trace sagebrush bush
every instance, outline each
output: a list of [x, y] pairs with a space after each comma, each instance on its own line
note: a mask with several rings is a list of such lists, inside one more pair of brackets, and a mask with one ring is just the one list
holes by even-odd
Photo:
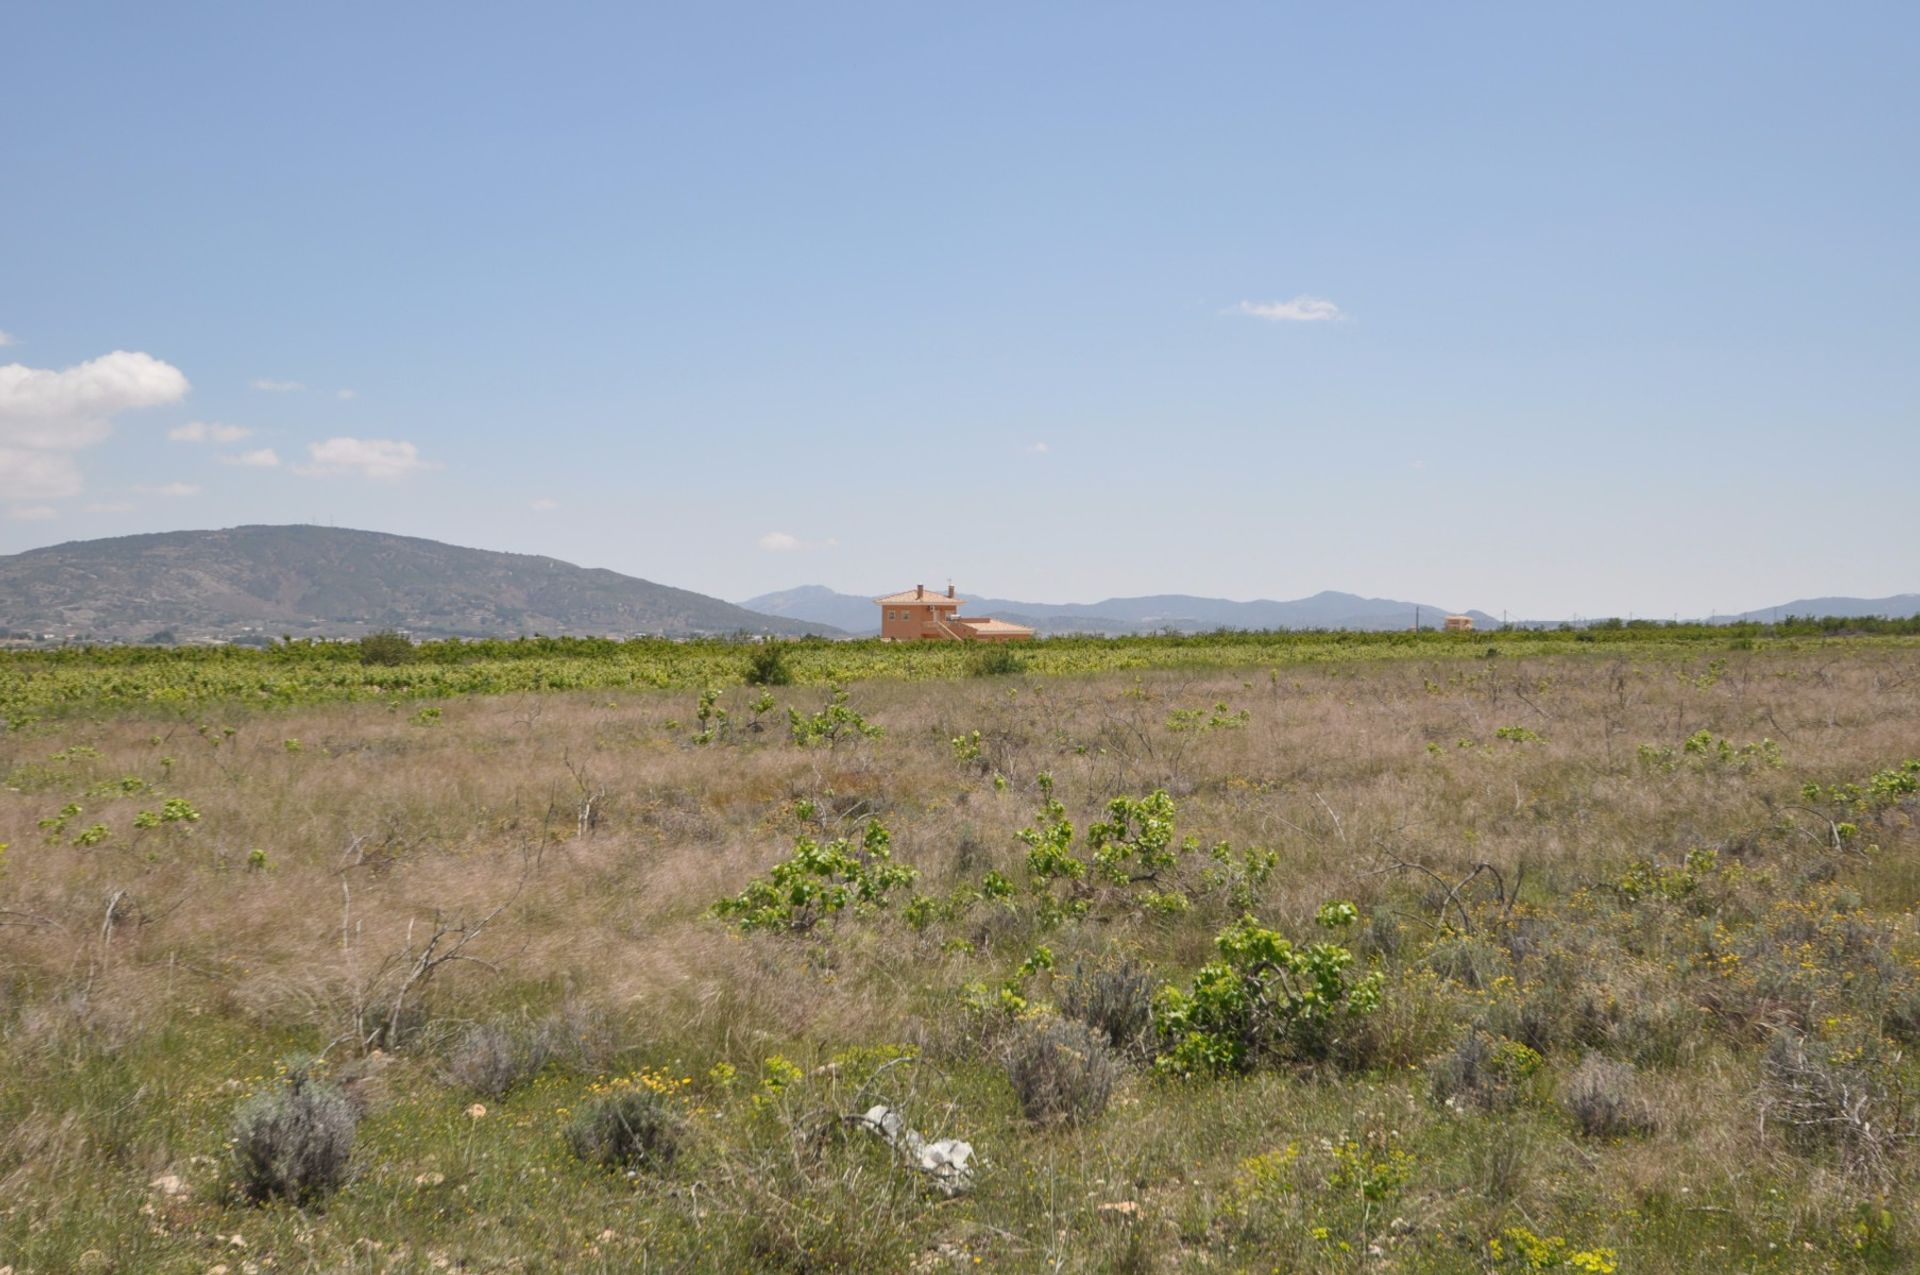
[[1105, 1109], [1121, 1067], [1104, 1034], [1079, 1021], [1049, 1017], [1023, 1024], [1006, 1047], [1005, 1068], [1024, 1115], [1034, 1124], [1081, 1123], [1097, 1118]]
[[1059, 1006], [1062, 1014], [1089, 1026], [1102, 1036], [1118, 1055], [1143, 1062], [1152, 1052], [1152, 981], [1146, 969], [1129, 960], [1083, 970], [1077, 966], [1069, 977], [1060, 983]]
[[679, 1153], [684, 1131], [667, 1098], [647, 1088], [631, 1088], [603, 1094], [588, 1101], [576, 1111], [565, 1131], [566, 1144], [577, 1158], [612, 1169], [659, 1171], [670, 1165]]
[[346, 1181], [357, 1119], [353, 1106], [336, 1087], [317, 1081], [302, 1067], [290, 1071], [284, 1087], [254, 1096], [238, 1109], [233, 1123], [232, 1145], [240, 1189], [248, 1199], [258, 1203], [277, 1198], [304, 1205], [338, 1189]]
[[556, 1052], [555, 1034], [548, 1024], [510, 1026], [498, 1022], [470, 1026], [458, 1039], [447, 1056], [445, 1068], [450, 1081], [488, 1097], [498, 1097], [535, 1076], [554, 1059]]
[[1560, 1100], [1563, 1108], [1585, 1136], [1605, 1138], [1645, 1132], [1654, 1126], [1653, 1108], [1641, 1095], [1637, 1069], [1630, 1063], [1608, 1059], [1596, 1053], [1589, 1053], [1561, 1086]]
[[1519, 1100], [1524, 1081], [1538, 1070], [1543, 1060], [1536, 1051], [1519, 1042], [1501, 1038], [1477, 1027], [1464, 1035], [1453, 1049], [1434, 1063], [1429, 1074], [1430, 1086], [1435, 1100], [1445, 1105], [1489, 1110], [1509, 1107]]

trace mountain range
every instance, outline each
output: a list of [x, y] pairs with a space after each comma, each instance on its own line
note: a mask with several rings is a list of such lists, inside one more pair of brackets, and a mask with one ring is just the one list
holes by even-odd
[[708, 596], [601, 569], [587, 569], [551, 558], [465, 548], [413, 537], [328, 527], [253, 525], [220, 530], [171, 532], [72, 542], [0, 557], [0, 631], [137, 641], [291, 635], [355, 636], [391, 627], [422, 636], [612, 635], [835, 634], [833, 627], [802, 619], [759, 614]]
[[[1028, 625], [1043, 633], [1139, 634], [1170, 630], [1190, 632], [1224, 628], [1249, 630], [1291, 628], [1377, 630], [1410, 629], [1417, 620], [1434, 628], [1449, 613], [1472, 615], [1477, 627], [1498, 626], [1499, 619], [1479, 611], [1452, 612], [1437, 606], [1326, 591], [1303, 599], [1241, 601], [1176, 594], [1114, 598], [1092, 603], [1044, 603], [968, 596], [961, 614], [984, 615]], [[858, 634], [878, 632], [879, 609], [870, 596], [844, 594], [815, 585], [761, 595], [740, 605], [768, 614], [810, 620]]]
[[[1250, 630], [1296, 628], [1371, 630], [1409, 629], [1417, 622], [1436, 628], [1447, 613], [1471, 615], [1477, 628], [1498, 627], [1503, 621], [1481, 610], [1453, 612], [1437, 606], [1326, 591], [1302, 599], [1241, 601], [1185, 595], [1156, 595], [1110, 599], [1086, 604], [1054, 604], [968, 596], [962, 614], [987, 615], [1029, 625], [1042, 633], [1136, 634], [1170, 630], [1190, 632], [1222, 628]], [[740, 604], [754, 611], [831, 625], [854, 635], [878, 632], [878, 610], [872, 596], [840, 593], [823, 586], [810, 585], [750, 598]], [[1781, 617], [1908, 617], [1920, 614], [1920, 594], [1908, 593], [1877, 599], [1837, 596], [1804, 598], [1737, 614], [1709, 616], [1707, 623], [1766, 622]], [[1515, 620], [1517, 627], [1552, 627], [1561, 620]]]
[[[0, 637], [149, 641], [233, 640], [262, 642], [279, 635], [349, 637], [391, 627], [421, 636], [776, 634], [842, 636], [876, 633], [880, 614], [872, 595], [843, 594], [817, 584], [763, 595], [736, 604], [694, 592], [546, 557], [479, 550], [419, 538], [329, 527], [260, 525], [70, 542], [0, 557]], [[1122, 634], [1294, 628], [1388, 630], [1439, 624], [1447, 608], [1329, 591], [1300, 599], [1239, 601], [1179, 594], [1113, 598], [1091, 603], [1051, 603], [968, 597], [962, 612], [1029, 624], [1042, 634]], [[1909, 616], [1920, 614], [1920, 593], [1882, 598], [1816, 597], [1711, 619], [1715, 622], [1766, 621], [1779, 616]], [[1501, 622], [1483, 611], [1465, 611], [1483, 629]]]

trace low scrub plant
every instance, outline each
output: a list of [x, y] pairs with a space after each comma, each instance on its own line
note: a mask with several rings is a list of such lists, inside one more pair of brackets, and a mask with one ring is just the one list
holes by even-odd
[[282, 1087], [252, 1097], [235, 1114], [232, 1133], [232, 1150], [240, 1190], [251, 1202], [285, 1199], [295, 1204], [307, 1204], [330, 1194], [346, 1182], [357, 1121], [355, 1110], [339, 1089], [315, 1079], [304, 1065], [290, 1070]]
[[448, 1054], [445, 1065], [447, 1077], [457, 1085], [485, 1096], [496, 1098], [521, 1085], [542, 1071], [556, 1057], [554, 1034], [547, 1025], [508, 1025], [499, 1022], [472, 1025], [461, 1034]]
[[1024, 1022], [1011, 1038], [1005, 1056], [1005, 1070], [1024, 1115], [1032, 1124], [1081, 1123], [1095, 1119], [1105, 1110], [1121, 1068], [1106, 1036], [1081, 1022], [1045, 1015]]
[[1597, 1053], [1589, 1053], [1563, 1084], [1560, 1096], [1561, 1106], [1584, 1135], [1595, 1138], [1610, 1138], [1646, 1132], [1654, 1125], [1652, 1106], [1641, 1096], [1638, 1073], [1631, 1063], [1611, 1060]]
[[1525, 1044], [1495, 1036], [1478, 1027], [1466, 1033], [1452, 1050], [1437, 1061], [1429, 1073], [1434, 1100], [1454, 1108], [1502, 1109], [1514, 1105], [1521, 1097], [1525, 1081], [1541, 1068], [1543, 1056]]
[[1114, 964], [1104, 964], [1088, 969], [1075, 968], [1069, 976], [1056, 981], [1060, 1013], [1093, 1029], [1123, 1058], [1142, 1059], [1152, 1054], [1152, 981], [1147, 970], [1129, 960]]
[[630, 1084], [607, 1089], [586, 1101], [574, 1114], [566, 1128], [565, 1139], [570, 1152], [583, 1161], [614, 1170], [660, 1172], [670, 1165], [680, 1152], [684, 1130], [668, 1096], [645, 1084]]

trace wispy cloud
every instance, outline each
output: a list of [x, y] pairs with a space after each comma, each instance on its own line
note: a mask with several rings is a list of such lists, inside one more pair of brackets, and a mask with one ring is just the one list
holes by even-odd
[[341, 388], [336, 391], [336, 398], [343, 400], [352, 400], [357, 398], [357, 391], [351, 388]]
[[295, 471], [313, 477], [349, 475], [382, 481], [396, 480], [416, 472], [441, 468], [440, 464], [422, 459], [415, 444], [404, 441], [334, 437], [308, 446], [309, 462]]
[[1025, 453], [1039, 455], [1044, 455], [1050, 453], [1050, 447], [1045, 441], [1037, 441], [1028, 445], [1022, 449]]
[[12, 346], [15, 342], [15, 338], [9, 333], [0, 329], [0, 347]]
[[529, 507], [535, 511], [549, 511], [559, 508], [559, 502], [553, 499], [544, 497], [533, 500]]
[[1302, 294], [1285, 301], [1256, 302], [1244, 300], [1228, 311], [1273, 322], [1330, 322], [1343, 320], [1348, 317], [1332, 300]]
[[83, 505], [83, 512], [91, 514], [117, 514], [131, 512], [136, 508], [131, 502], [95, 502]]
[[248, 427], [198, 421], [194, 421], [168, 430], [167, 437], [170, 441], [194, 443], [208, 442], [227, 443], [237, 442], [250, 436], [254, 431]]
[[201, 493], [202, 489], [199, 485], [176, 481], [158, 485], [136, 485], [133, 490], [145, 494], [176, 498], [192, 497]]
[[280, 466], [280, 459], [274, 449], [264, 448], [233, 454], [223, 455], [219, 459], [222, 464], [232, 466], [256, 468], [271, 468]]
[[257, 390], [272, 393], [286, 393], [303, 391], [306, 387], [302, 382], [290, 380], [279, 380], [268, 378], [256, 378], [251, 383], [251, 387]]
[[762, 549], [772, 552], [795, 552], [808, 550], [834, 548], [838, 546], [838, 539], [828, 538], [812, 541], [806, 540], [784, 531], [771, 531], [759, 537], [758, 543]]
[[111, 436], [113, 418], [124, 411], [178, 401], [190, 390], [188, 379], [176, 368], [146, 353], [116, 351], [62, 370], [31, 368], [19, 363], [0, 365], [0, 491], [13, 500], [36, 502], [65, 499], [79, 493], [85, 482], [73, 453], [96, 446]]
[[8, 519], [20, 521], [41, 521], [53, 519], [57, 516], [57, 510], [50, 506], [41, 505], [21, 506], [16, 505], [8, 507], [7, 514]]

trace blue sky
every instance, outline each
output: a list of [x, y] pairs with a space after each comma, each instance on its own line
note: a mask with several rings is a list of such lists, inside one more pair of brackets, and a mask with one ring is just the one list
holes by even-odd
[[313, 520], [561, 557], [734, 598], [809, 581], [860, 592], [952, 577], [968, 592], [1061, 601], [1166, 591], [1287, 598], [1330, 588], [1532, 616], [1729, 611], [1808, 594], [1916, 591], [1914, 478], [1920, 470], [1919, 10], [1911, 5], [716, 4], [693, 6], [59, 3], [9, 9], [0, 114], [0, 551], [133, 531]]

